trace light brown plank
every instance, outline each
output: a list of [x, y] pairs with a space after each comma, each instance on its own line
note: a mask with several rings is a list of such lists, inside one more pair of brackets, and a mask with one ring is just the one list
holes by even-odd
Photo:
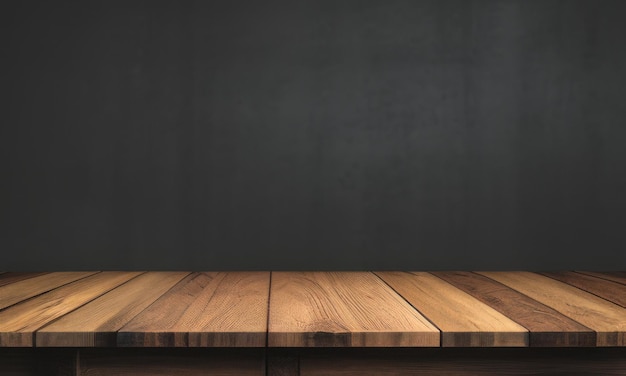
[[376, 272], [379, 276], [423, 315], [441, 330], [441, 347], [493, 347], [528, 346], [528, 330], [521, 326], [494, 309], [432, 274], [424, 272]]
[[97, 273], [98, 272], [57, 272], [38, 276], [16, 282], [0, 287], [0, 310], [19, 302], [54, 289], [61, 286]]
[[118, 346], [163, 347], [197, 347], [262, 347], [266, 345], [267, 322], [267, 312], [270, 272], [206, 272], [192, 274], [179, 283], [121, 329], [118, 333]]
[[0, 275], [0, 287], [23, 280], [43, 275], [49, 273], [45, 272], [5, 272]]
[[74, 282], [43, 294], [34, 298], [12, 306], [0, 312], [0, 347], [14, 347], [33, 346], [33, 333], [44, 325], [66, 314], [112, 289], [140, 274], [139, 272], [102, 272]]
[[596, 346], [596, 333], [592, 330], [551, 308], [509, 287], [484, 276], [469, 272], [433, 272], [431, 273], [478, 299], [529, 330], [529, 347], [557, 347]]
[[135, 278], [88, 303], [36, 332], [36, 347], [64, 347], [68, 346], [79, 347], [116, 346], [116, 335], [118, 330], [186, 276], [190, 272], [149, 272]]
[[619, 283], [626, 285], [626, 271], [608, 272], [600, 272], [580, 271], [576, 271], [579, 273], [597, 277], [600, 278]]
[[619, 283], [591, 276], [573, 272], [545, 272], [541, 274], [576, 287], [605, 299], [626, 308], [626, 286]]
[[378, 347], [403, 346], [439, 346], [440, 331], [435, 327], [382, 281], [370, 272], [272, 272], [272, 281], [268, 340], [270, 347]]
[[528, 272], [481, 272], [479, 273], [506, 285], [548, 306], [594, 330], [597, 332], [597, 346], [626, 346], [626, 309], [577, 288], [544, 276]]

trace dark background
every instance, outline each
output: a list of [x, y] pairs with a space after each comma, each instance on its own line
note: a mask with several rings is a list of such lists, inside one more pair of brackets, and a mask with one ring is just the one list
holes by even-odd
[[258, 1], [3, 2], [0, 8], [2, 30], [1, 197], [0, 270], [159, 269], [215, 270], [220, 269], [503, 269], [626, 269], [626, 1], [323, 1]]

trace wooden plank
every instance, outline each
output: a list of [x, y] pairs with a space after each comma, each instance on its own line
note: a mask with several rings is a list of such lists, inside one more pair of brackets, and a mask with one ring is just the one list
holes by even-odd
[[579, 273], [597, 277], [626, 285], [626, 271], [618, 272], [598, 272], [580, 271], [576, 271]]
[[119, 330], [118, 335], [118, 346], [164, 347], [195, 346], [210, 347], [262, 347], [266, 346], [267, 324], [267, 312], [270, 272], [203, 272], [190, 275], [165, 294], [144, 311]]
[[49, 274], [46, 272], [5, 272], [0, 275], [0, 287], [16, 282], [27, 279], [46, 274]]
[[528, 333], [526, 329], [494, 309], [432, 274], [424, 272], [377, 272], [376, 274], [381, 278], [431, 322], [441, 330], [441, 347], [487, 347], [528, 346]]
[[0, 312], [0, 347], [28, 347], [33, 346], [33, 333], [46, 324], [66, 314], [140, 274], [139, 272], [102, 272], [74, 282], [43, 294], [34, 298], [12, 306]]
[[591, 276], [573, 272], [544, 272], [539, 274], [541, 274], [576, 287], [605, 299], [626, 308], [626, 285], [611, 281]]
[[36, 347], [78, 347], [115, 346], [117, 331], [182, 279], [190, 272], [149, 272], [135, 278], [88, 303], [36, 332]]
[[481, 272], [479, 273], [506, 285], [548, 306], [594, 330], [597, 332], [597, 346], [626, 346], [626, 309], [596, 296], [556, 280], [530, 272]]
[[81, 350], [79, 376], [172, 376], [176, 375], [193, 376], [260, 376], [265, 375], [264, 349], [254, 348], [196, 348], [174, 349], [152, 348], [125, 348], [93, 349]]
[[529, 330], [529, 346], [534, 347], [549, 347], [596, 346], [596, 333], [592, 330], [551, 308], [523, 294], [487, 277], [470, 272], [431, 272], [435, 275], [483, 302]]
[[268, 342], [270, 347], [376, 347], [399, 346], [439, 346], [440, 331], [371, 272], [273, 272], [270, 302]]
[[58, 287], [75, 281], [97, 273], [98, 272], [57, 272], [38, 276], [16, 282], [0, 287], [0, 309], [3, 309], [19, 302], [54, 289]]

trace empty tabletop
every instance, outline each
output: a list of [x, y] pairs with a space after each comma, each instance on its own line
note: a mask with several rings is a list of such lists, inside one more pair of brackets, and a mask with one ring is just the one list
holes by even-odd
[[0, 272], [0, 347], [210, 347], [233, 348], [398, 347], [626, 347], [626, 275], [622, 272], [568, 271], [541, 272], [401, 271], [274, 271], [136, 271], [16, 272]]

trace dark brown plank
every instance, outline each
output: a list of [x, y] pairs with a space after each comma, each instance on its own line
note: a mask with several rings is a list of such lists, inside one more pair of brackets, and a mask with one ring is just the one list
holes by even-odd
[[512, 288], [548, 306], [596, 331], [596, 346], [626, 346], [626, 309], [616, 304], [559, 281], [535, 273], [519, 271], [520, 272], [480, 272], [478, 273], [495, 280]]
[[161, 347], [262, 347], [266, 346], [269, 284], [270, 272], [204, 272], [190, 275], [156, 301], [149, 307], [120, 329], [117, 336], [118, 346]]
[[596, 333], [592, 330], [551, 308], [525, 295], [489, 278], [470, 272], [454, 272], [433, 272], [431, 273], [478, 299], [526, 328], [530, 331], [530, 340], [528, 344], [532, 347], [559, 346], [565, 347], [574, 346], [595, 346], [596, 340]]
[[0, 275], [0, 287], [16, 282], [46, 274], [48, 272], [5, 272]]
[[626, 271], [604, 272], [602, 272], [576, 271], [579, 273], [597, 277], [626, 285]]
[[61, 317], [88, 302], [100, 296], [140, 274], [140, 272], [102, 272], [63, 286], [12, 306], [0, 312], [0, 347], [33, 347], [34, 332], [46, 324]]
[[19, 281], [0, 287], [0, 309], [3, 309], [19, 302], [62, 286], [97, 273], [98, 272], [57, 272], [53, 273], [48, 273]]
[[431, 322], [441, 330], [441, 347], [485, 347], [528, 346], [528, 333], [526, 329], [494, 309], [447, 282], [429, 273], [423, 272], [390, 272], [375, 272], [381, 278]]
[[36, 333], [36, 347], [88, 347], [115, 346], [117, 331], [182, 279], [190, 272], [147, 272], [108, 292], [40, 329]]
[[576, 287], [608, 300], [621, 306], [626, 308], [626, 285], [600, 278], [573, 272], [544, 272], [539, 274], [541, 274]]

